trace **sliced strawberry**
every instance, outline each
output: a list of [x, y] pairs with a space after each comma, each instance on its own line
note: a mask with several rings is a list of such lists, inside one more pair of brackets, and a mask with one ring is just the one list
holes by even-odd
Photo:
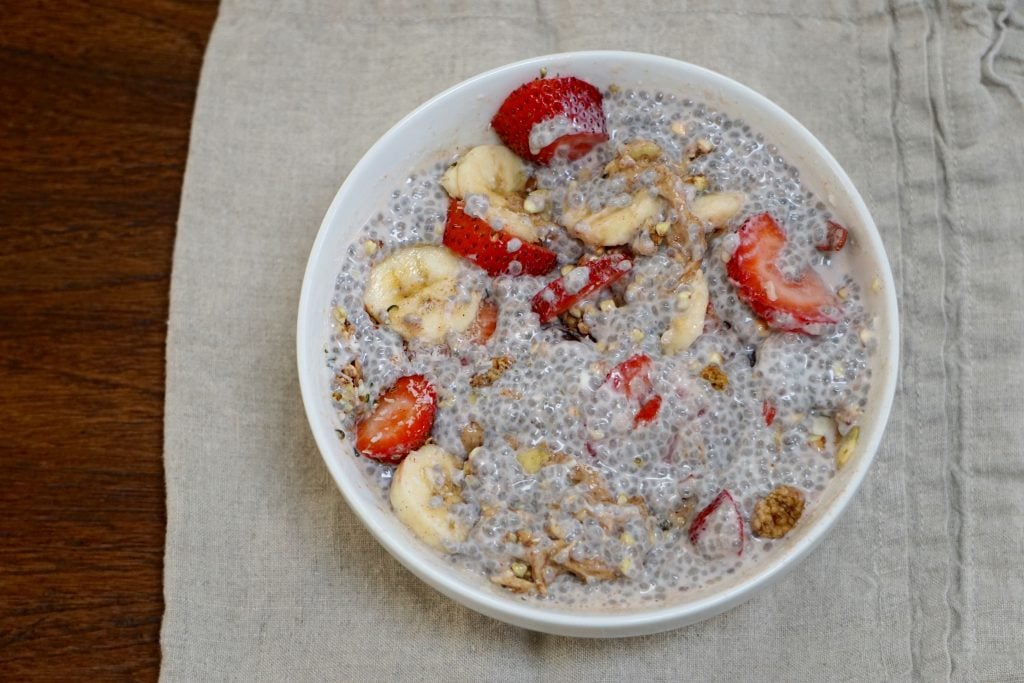
[[653, 391], [653, 385], [649, 375], [653, 365], [649, 356], [642, 354], [637, 354], [618, 364], [607, 375], [605, 381], [628, 398], [644, 399]]
[[826, 233], [824, 242], [815, 245], [816, 249], [827, 252], [838, 252], [843, 248], [847, 240], [848, 232], [843, 226], [833, 221], [829, 220], [827, 223]]
[[[706, 557], [723, 556], [736, 547], [736, 555], [742, 555], [745, 535], [743, 519], [738, 506], [728, 490], [723, 489], [709, 504], [698, 513], [691, 524], [689, 531], [689, 539]], [[709, 531], [722, 523], [729, 523], [734, 515], [737, 535], [733, 536], [724, 528], [720, 534], [712, 535]], [[714, 522], [720, 522], [717, 526]]]
[[615, 366], [606, 377], [605, 383], [621, 393], [640, 406], [634, 418], [634, 428], [654, 420], [659, 412], [662, 401], [660, 395], [655, 394], [650, 374], [653, 364], [650, 358], [644, 354], [637, 354]]
[[591, 294], [617, 281], [632, 269], [632, 263], [628, 256], [619, 252], [613, 252], [579, 266], [567, 275], [554, 280], [536, 294], [532, 300], [532, 310], [538, 314], [542, 324], [548, 323]]
[[482, 302], [479, 308], [477, 316], [473, 323], [466, 332], [467, 338], [481, 345], [486, 344], [494, 333], [497, 326], [499, 313], [499, 308], [496, 302], [488, 299]]
[[763, 212], [747, 219], [739, 230], [739, 244], [727, 265], [728, 276], [737, 288], [739, 297], [773, 328], [809, 334], [820, 333], [820, 325], [837, 322], [839, 303], [830, 289], [810, 266], [806, 267], [797, 279], [789, 279], [778, 269], [777, 260], [786, 243], [786, 236], [772, 216]]
[[555, 253], [541, 246], [525, 242], [503, 231], [492, 229], [486, 221], [465, 213], [462, 202], [451, 199], [442, 243], [449, 248], [472, 261], [493, 276], [504, 274], [517, 275], [521, 274], [542, 275], [551, 271], [557, 264], [557, 257]]
[[370, 458], [394, 464], [400, 462], [406, 455], [424, 444], [431, 433], [436, 407], [436, 392], [430, 383], [420, 374], [400, 377], [392, 386], [380, 395], [372, 412], [357, 423], [356, 447], [359, 452]]
[[766, 426], [771, 426], [773, 423], [777, 413], [775, 406], [765, 398], [762, 405], [762, 413]]
[[[520, 86], [507, 97], [491, 121], [492, 126], [505, 145], [524, 159], [546, 165], [557, 153], [562, 152], [570, 162], [584, 155], [594, 146], [608, 139], [607, 128], [600, 91], [592, 85], [575, 77], [540, 78]], [[530, 149], [530, 135], [536, 125], [564, 123], [568, 131], [535, 153]]]
[[634, 419], [634, 428], [652, 421], [656, 418], [661, 406], [662, 400], [660, 395], [656, 395], [642, 404]]

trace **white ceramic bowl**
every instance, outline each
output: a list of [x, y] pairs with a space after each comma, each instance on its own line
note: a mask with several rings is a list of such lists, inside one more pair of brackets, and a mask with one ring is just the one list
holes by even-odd
[[[876, 227], [860, 195], [836, 161], [812, 134], [776, 104], [741, 84], [703, 68], [664, 57], [624, 52], [597, 51], [560, 54], [530, 59], [489, 71], [446, 90], [404, 117], [371, 148], [350, 173], [326, 213], [310, 255], [302, 287], [297, 330], [298, 369], [304, 404], [315, 439], [329, 469], [352, 510], [390, 553], [426, 583], [472, 609], [508, 623], [553, 634], [594, 637], [610, 637], [649, 634], [690, 624], [727, 610], [784, 575], [818, 543], [842, 513], [865, 476], [882, 437], [894, 395], [898, 364], [898, 327], [896, 297], [890, 268]], [[613, 83], [626, 87], [666, 91], [705, 102], [733, 117], [739, 117], [766, 136], [799, 171], [806, 186], [828, 202], [834, 215], [850, 229], [852, 238], [847, 247], [865, 286], [868, 311], [876, 317], [879, 346], [872, 359], [873, 381], [854, 458], [834, 478], [818, 504], [809, 510], [796, 530], [777, 543], [771, 555], [748, 570], [708, 588], [697, 590], [672, 603], [644, 605], [621, 611], [558, 608], [518, 599], [480, 577], [457, 569], [415, 537], [369, 487], [349, 442], [340, 440], [335, 430], [340, 424], [329, 396], [329, 374], [324, 362], [324, 349], [330, 335], [330, 301], [346, 249], [366, 220], [384, 206], [388, 189], [397, 186], [413, 169], [447, 157], [453, 150], [496, 140], [488, 130], [489, 120], [505, 96], [517, 86], [535, 77], [543, 66], [550, 72], [578, 76], [602, 88]], [[867, 287], [876, 277], [881, 287]]]

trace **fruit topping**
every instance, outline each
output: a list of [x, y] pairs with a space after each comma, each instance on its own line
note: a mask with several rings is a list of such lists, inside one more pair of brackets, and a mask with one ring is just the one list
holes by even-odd
[[499, 317], [499, 305], [492, 300], [488, 299], [481, 302], [478, 312], [477, 317], [471, 326], [467, 328], [466, 335], [468, 339], [478, 344], [486, 344], [493, 335], [496, 329]]
[[452, 506], [462, 502], [461, 487], [462, 464], [459, 459], [436, 445], [428, 444], [411, 453], [397, 468], [393, 476], [389, 494], [390, 501], [397, 517], [427, 544], [441, 551], [446, 551], [456, 544], [465, 540], [469, 530], [456, 514], [451, 511]]
[[633, 422], [634, 428], [654, 420], [659, 412], [662, 401], [661, 396], [655, 393], [652, 380], [650, 376], [653, 365], [652, 360], [646, 354], [637, 354], [615, 366], [608, 374], [604, 383], [627, 397], [630, 401], [638, 406]]
[[462, 202], [452, 199], [450, 203], [443, 239], [443, 243], [452, 250], [470, 260], [493, 276], [504, 275], [542, 275], [551, 271], [557, 264], [557, 257], [555, 253], [541, 246], [529, 243], [501, 230], [495, 230], [483, 220], [466, 213]]
[[662, 400], [660, 395], [655, 395], [642, 404], [634, 419], [634, 427], [653, 421], [656, 417], [661, 407]]
[[422, 446], [429, 436], [433, 425], [437, 399], [434, 387], [421, 375], [403, 376], [380, 395], [371, 413], [359, 421], [356, 426], [356, 447], [359, 452], [370, 458], [394, 464], [400, 462], [406, 455]]
[[838, 322], [839, 303], [832, 291], [810, 266], [806, 266], [797, 278], [789, 278], [781, 271], [777, 262], [786, 242], [786, 235], [771, 215], [764, 213], [747, 218], [739, 230], [739, 243], [727, 265], [729, 278], [737, 288], [738, 295], [770, 326], [776, 329], [819, 335], [823, 325]]
[[576, 77], [538, 78], [521, 86], [507, 97], [492, 120], [492, 126], [505, 145], [524, 159], [546, 165], [559, 153], [563, 153], [570, 162], [586, 154], [596, 145], [608, 139], [607, 126], [602, 105], [602, 96], [596, 87]]
[[471, 149], [460, 157], [458, 161], [447, 169], [441, 181], [443, 187], [451, 198], [465, 200], [471, 203], [475, 208], [468, 213], [482, 219], [490, 225], [527, 242], [538, 242], [540, 235], [539, 230], [543, 222], [536, 219], [525, 206], [526, 189], [529, 179], [528, 166], [506, 147], [499, 145], [481, 145]]
[[644, 354], [637, 354], [615, 366], [607, 376], [605, 382], [628, 398], [634, 398], [639, 401], [647, 397], [653, 390], [653, 384], [650, 378], [652, 363], [651, 358]]
[[542, 324], [552, 321], [580, 301], [601, 289], [614, 283], [631, 270], [632, 262], [628, 256], [619, 252], [612, 252], [576, 267], [568, 273], [551, 282], [533, 297], [532, 308], [539, 316]]
[[415, 339], [428, 344], [442, 344], [449, 333], [463, 333], [478, 318], [481, 296], [474, 292], [459, 297], [459, 279], [467, 275], [462, 261], [448, 249], [435, 245], [415, 245], [399, 249], [372, 267], [364, 297], [364, 305], [367, 311], [377, 322], [388, 325], [408, 341]]
[[833, 221], [829, 220], [827, 224], [826, 232], [824, 241], [815, 245], [819, 251], [834, 252], [840, 251], [844, 246], [847, 240], [848, 232], [843, 226]]
[[728, 490], [723, 489], [712, 501], [697, 514], [690, 526], [689, 539], [702, 555], [709, 559], [724, 557], [729, 554], [742, 555], [745, 534], [743, 519], [737, 504]]
[[734, 192], [726, 193], [710, 193], [699, 196], [694, 201], [691, 209], [693, 214], [716, 229], [722, 228], [733, 218], [738, 215], [746, 199], [742, 193]]

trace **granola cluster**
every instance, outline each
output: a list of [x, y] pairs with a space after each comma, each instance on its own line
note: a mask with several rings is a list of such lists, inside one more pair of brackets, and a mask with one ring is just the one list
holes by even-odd
[[750, 519], [751, 528], [755, 536], [776, 539], [782, 537], [794, 527], [801, 516], [804, 508], [804, 497], [801, 491], [791, 486], [781, 485], [772, 490], [768, 495], [757, 503]]

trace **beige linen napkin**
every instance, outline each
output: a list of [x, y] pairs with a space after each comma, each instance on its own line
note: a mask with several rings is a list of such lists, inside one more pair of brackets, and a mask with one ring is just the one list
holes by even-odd
[[[530, 681], [743, 680], [1024, 679], [1024, 413], [1024, 221], [1024, 16], [1019, 5], [903, 0], [607, 2], [338, 2], [330, 0], [225, 0], [208, 49], [198, 96], [175, 250], [168, 343], [165, 450], [168, 503], [162, 674], [166, 680], [526, 680]], [[323, 465], [305, 422], [296, 379], [293, 335], [301, 274], [321, 217], [345, 175], [376, 138], [409, 110], [449, 85], [502, 63], [551, 52], [603, 48], [653, 52], [710, 67], [752, 86], [789, 110], [826, 144], [860, 187], [879, 225], [895, 272], [903, 319], [903, 370], [895, 408], [878, 460], [848, 513], [819, 549], [783, 581], [728, 614], [676, 632], [634, 639], [594, 641], [537, 635], [475, 614], [427, 588], [382, 550], [350, 512]]]

